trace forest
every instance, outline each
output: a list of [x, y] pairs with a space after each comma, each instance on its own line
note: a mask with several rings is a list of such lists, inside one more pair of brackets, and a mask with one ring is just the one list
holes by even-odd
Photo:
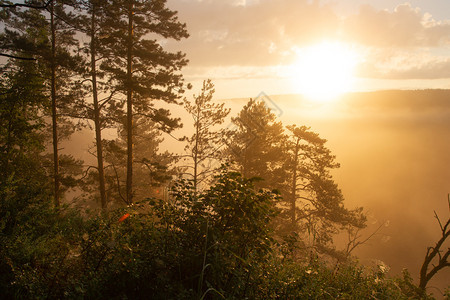
[[[406, 268], [401, 275], [391, 276], [383, 263], [370, 267], [361, 264], [353, 252], [376, 233], [361, 234], [367, 226], [367, 216], [363, 207], [349, 207], [332, 174], [340, 166], [325, 139], [306, 124], [283, 124], [266, 98], [249, 99], [241, 110], [233, 115], [231, 110], [214, 98], [215, 84], [206, 77], [196, 93], [191, 93], [192, 85], [184, 80], [182, 70], [189, 62], [183, 51], [171, 52], [163, 47], [168, 39], [178, 41], [180, 48], [189, 34], [187, 27], [167, 5], [165, 0], [140, 1], [130, 0], [33, 0], [22, 3], [0, 0], [0, 69], [0, 298], [5, 299], [386, 299], [430, 299], [434, 296], [426, 287], [434, 275], [450, 265], [448, 243], [450, 221], [435, 214], [441, 235], [424, 253], [424, 261], [418, 262], [419, 278], [413, 278]], [[92, 131], [90, 154], [94, 163], [83, 161], [63, 146], [78, 131]], [[165, 139], [175, 140], [184, 146], [182, 153], [161, 149]], [[175, 132], [184, 126], [194, 130], [182, 138]], [[335, 242], [346, 237], [344, 246]], [[190, 117], [182, 120], [180, 112]], [[448, 287], [444, 296], [450, 296]]]

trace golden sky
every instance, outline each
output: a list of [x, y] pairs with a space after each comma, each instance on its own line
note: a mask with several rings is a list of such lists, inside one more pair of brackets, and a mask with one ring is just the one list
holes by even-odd
[[[253, 97], [262, 92], [269, 94], [288, 94], [301, 92], [302, 79], [293, 68], [303, 68], [297, 63], [310, 51], [321, 44], [336, 45], [352, 53], [352, 83], [347, 90], [356, 91], [365, 91], [383, 89], [405, 89], [450, 88], [450, 0], [412, 0], [408, 2], [393, 0], [352, 0], [318, 1], [296, 0], [168, 0], [169, 7], [178, 11], [179, 19], [187, 24], [190, 38], [179, 42], [163, 41], [169, 49], [185, 51], [191, 64], [182, 71], [187, 81], [198, 87], [203, 79], [211, 78], [216, 85], [217, 98]], [[305, 57], [310, 61], [321, 59], [329, 66], [330, 57], [342, 61], [342, 55], [333, 50], [323, 51], [323, 46], [318, 52], [323, 52], [319, 58]], [[329, 73], [326, 66], [322, 73]], [[330, 82], [323, 82], [326, 87]]]

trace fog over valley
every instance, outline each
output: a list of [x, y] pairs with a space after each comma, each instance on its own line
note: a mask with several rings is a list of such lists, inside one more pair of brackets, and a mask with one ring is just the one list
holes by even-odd
[[[448, 208], [447, 195], [450, 191], [450, 90], [389, 90], [383, 91], [344, 94], [336, 101], [320, 103], [314, 102], [300, 95], [255, 95], [267, 102], [267, 106], [273, 109], [284, 124], [308, 125], [323, 138], [327, 139], [328, 146], [340, 164], [340, 168], [333, 170], [333, 175], [344, 195], [346, 205], [351, 208], [362, 206], [368, 215], [368, 227], [361, 232], [365, 239], [383, 225], [376, 235], [365, 244], [357, 248], [355, 253], [365, 265], [375, 265], [378, 259], [384, 262], [391, 268], [392, 273], [399, 274], [403, 268], [408, 268], [413, 276], [417, 276], [427, 247], [431, 246], [439, 236], [439, 226], [434, 216], [434, 210], [444, 219]], [[183, 154], [183, 143], [176, 141], [173, 136], [179, 138], [192, 132], [192, 120], [182, 108], [176, 106], [172, 114], [182, 116], [183, 128], [175, 131], [172, 136], [164, 135], [165, 140], [162, 145], [161, 149]], [[69, 142], [65, 148], [71, 153], [88, 161], [95, 162], [94, 157], [85, 151], [93, 137], [88, 130], [74, 135], [74, 140]], [[230, 109], [232, 118], [248, 102], [247, 98], [215, 99], [215, 103], [223, 103]], [[446, 287], [450, 270], [445, 270], [431, 282], [440, 288]], [[221, 127], [232, 127], [230, 117]], [[340, 244], [343, 248], [347, 237], [342, 237]], [[111, 132], [110, 137], [115, 138], [115, 134]]]

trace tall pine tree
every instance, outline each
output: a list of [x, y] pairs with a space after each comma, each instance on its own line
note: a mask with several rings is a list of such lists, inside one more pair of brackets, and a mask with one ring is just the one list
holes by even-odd
[[307, 127], [287, 126], [286, 131], [281, 122], [276, 122], [276, 117], [263, 102], [250, 100], [233, 121], [235, 128], [231, 133], [227, 151], [231, 164], [247, 178], [260, 177], [264, 179], [258, 183], [259, 187], [276, 189], [283, 195], [279, 205], [282, 211], [277, 219], [277, 231], [280, 236], [285, 236], [295, 232], [300, 233], [300, 240], [303, 245], [317, 252], [326, 252], [333, 255], [337, 253], [333, 250], [333, 236], [343, 227], [363, 228], [365, 224], [365, 218], [360, 208], [349, 210], [344, 205], [344, 198], [331, 174], [331, 170], [339, 166], [331, 152], [326, 146], [326, 141]]
[[110, 115], [110, 111], [114, 113], [116, 102], [114, 98], [116, 93], [115, 89], [106, 84], [107, 80], [106, 74], [100, 70], [100, 63], [106, 59], [108, 52], [102, 41], [109, 33], [109, 27], [105, 25], [108, 2], [99, 0], [87, 0], [85, 1], [79, 1], [76, 6], [78, 13], [76, 25], [81, 32], [89, 37], [89, 41], [84, 44], [81, 52], [85, 54], [85, 68], [80, 69], [81, 79], [76, 84], [84, 94], [74, 103], [73, 108], [77, 113], [77, 117], [89, 120], [93, 123], [95, 135], [95, 155], [97, 160], [96, 173], [95, 177], [98, 184], [96, 191], [98, 192], [102, 209], [106, 209], [108, 201], [106, 194], [103, 147], [102, 136], [102, 130], [117, 124], [115, 118]]
[[176, 103], [183, 91], [183, 84], [182, 77], [179, 71], [187, 62], [182, 52], [172, 53], [165, 51], [158, 40], [149, 37], [178, 40], [188, 37], [185, 24], [179, 22], [175, 12], [167, 8], [165, 0], [144, 1], [132, 0], [111, 0], [108, 10], [111, 33], [105, 41], [110, 49], [109, 59], [102, 64], [103, 70], [112, 74], [111, 84], [126, 97], [126, 110], [123, 125], [127, 133], [127, 167], [126, 198], [128, 203], [133, 202], [133, 146], [134, 116], [138, 114], [149, 118], [160, 125], [161, 129], [168, 131], [180, 126], [178, 119], [171, 119], [169, 109], [156, 108], [156, 102], [160, 100], [167, 103]]
[[[45, 166], [46, 160], [44, 159], [46, 122], [42, 113], [48, 106], [48, 100], [41, 67], [36, 61], [26, 60], [13, 60], [6, 63], [7, 72], [2, 73], [0, 77], [0, 221], [0, 235], [7, 236], [20, 226], [18, 221], [22, 216], [26, 216], [40, 204], [51, 205], [52, 189], [48, 179]], [[12, 53], [17, 56], [32, 57], [22, 52]], [[37, 39], [41, 38], [37, 32], [31, 33]]]
[[293, 231], [301, 234], [305, 246], [315, 251], [328, 253], [332, 255], [336, 254], [333, 247], [333, 236], [338, 233], [340, 228], [348, 227], [365, 228], [365, 218], [360, 207], [351, 211], [345, 207], [343, 194], [331, 175], [331, 170], [340, 167], [331, 151], [326, 146], [326, 140], [321, 138], [317, 133], [311, 131], [310, 127], [291, 125], [287, 127], [286, 158], [285, 165], [288, 180], [286, 180], [283, 189], [283, 208], [279, 218], [283, 220], [280, 231], [284, 234], [288, 234]]
[[[1, 37], [1, 48], [5, 51], [12, 51], [21, 57], [29, 57], [37, 61], [41, 69], [50, 102], [50, 110], [45, 112], [51, 116], [53, 171], [53, 190], [55, 206], [59, 206], [61, 194], [65, 190], [61, 188], [62, 181], [69, 182], [60, 171], [60, 163], [59, 144], [61, 139], [68, 136], [73, 129], [68, 120], [63, 118], [60, 110], [65, 108], [73, 99], [73, 90], [70, 86], [77, 64], [77, 60], [73, 54], [72, 48], [76, 43], [74, 37], [74, 30], [69, 26], [67, 21], [71, 19], [71, 15], [68, 11], [63, 1], [52, 0], [45, 9], [15, 8], [11, 9], [8, 13], [9, 18], [5, 21], [4, 31]], [[70, 157], [65, 157], [72, 162], [75, 161]]]
[[187, 156], [191, 161], [192, 165], [187, 166], [193, 170], [188, 174], [191, 174], [193, 179], [194, 187], [197, 191], [198, 186], [207, 178], [208, 174], [216, 170], [211, 167], [221, 157], [221, 149], [223, 138], [225, 131], [214, 127], [223, 123], [230, 110], [224, 108], [224, 104], [219, 104], [211, 102], [215, 91], [214, 86], [210, 79], [203, 82], [202, 90], [199, 95], [195, 96], [192, 103], [185, 99], [185, 108], [192, 117], [194, 121], [194, 134], [187, 138], [187, 144], [185, 148]]

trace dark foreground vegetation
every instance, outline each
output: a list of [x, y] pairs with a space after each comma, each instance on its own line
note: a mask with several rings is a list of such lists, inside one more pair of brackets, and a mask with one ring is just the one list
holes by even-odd
[[[182, 99], [183, 92], [191, 86], [184, 83], [180, 70], [188, 62], [182, 52], [166, 52], [162, 47], [168, 39], [180, 40], [188, 36], [186, 27], [162, 0], [148, 1], [31, 1], [19, 4], [0, 0], [2, 27], [0, 46], [2, 60], [0, 85], [0, 298], [59, 299], [63, 298], [112, 299], [298, 299], [304, 298], [337, 299], [378, 299], [427, 298], [426, 287], [429, 280], [448, 263], [449, 252], [443, 249], [449, 233], [449, 223], [439, 222], [443, 237], [427, 251], [418, 288], [405, 270], [402, 278], [389, 278], [384, 263], [369, 269], [359, 264], [351, 252], [360, 244], [359, 233], [367, 225], [363, 208], [348, 209], [344, 204], [344, 198], [330, 172], [339, 166], [323, 138], [306, 126], [281, 124], [267, 101], [251, 99], [227, 126], [223, 126], [230, 111], [213, 101], [214, 85], [207, 79], [193, 100]], [[80, 128], [90, 128], [96, 137], [90, 150], [97, 163], [90, 165], [63, 150], [61, 144]], [[191, 118], [192, 135], [177, 138], [184, 154], [159, 150], [163, 138], [182, 126], [180, 118], [172, 116], [182, 105]], [[337, 249], [335, 240], [343, 232], [350, 237], [346, 249]], [[116, 130], [116, 137], [109, 139], [101, 138], [103, 129]]]
[[148, 200], [98, 215], [82, 215], [73, 209], [63, 207], [58, 210], [50, 207], [51, 197], [30, 198], [16, 197], [25, 187], [15, 186], [9, 190], [2, 189], [2, 196], [10, 195], [2, 204], [0, 286], [3, 298], [44, 298], [135, 299], [140, 298], [163, 299], [311, 299], [405, 299], [418, 296], [419, 292], [406, 271], [403, 278], [389, 278], [383, 265], [368, 270], [351, 259], [341, 263], [333, 263], [311, 251], [296, 246], [295, 235], [285, 239], [275, 239], [273, 233], [273, 223], [279, 211], [275, 204], [279, 199], [279, 194], [268, 191], [256, 191], [252, 180], [242, 178], [239, 174], [222, 169], [209, 189], [196, 193], [191, 182], [182, 180], [173, 185], [171, 201]]

